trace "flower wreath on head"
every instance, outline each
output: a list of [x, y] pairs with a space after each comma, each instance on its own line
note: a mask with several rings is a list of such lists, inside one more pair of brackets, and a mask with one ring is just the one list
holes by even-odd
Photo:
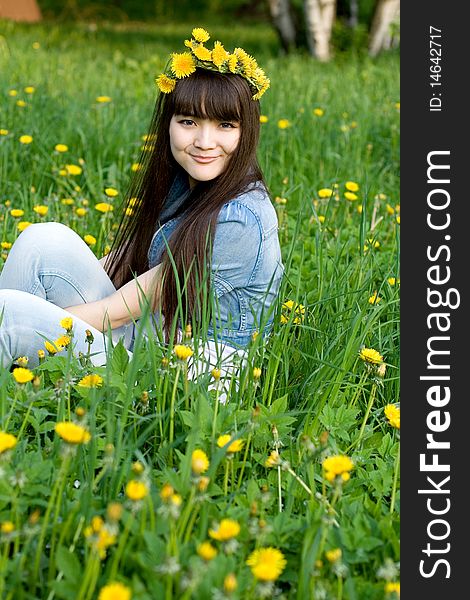
[[259, 100], [270, 85], [270, 80], [258, 65], [256, 60], [241, 48], [236, 47], [232, 53], [227, 52], [219, 41], [215, 41], [212, 50], [203, 45], [210, 39], [209, 33], [204, 28], [193, 28], [192, 33], [192, 39], [184, 42], [185, 46], [189, 48], [190, 52], [172, 53], [164, 73], [160, 74], [156, 80], [157, 85], [161, 92], [167, 94], [174, 90], [177, 80], [191, 75], [197, 67], [215, 72], [239, 74], [247, 80], [253, 92], [252, 100]]

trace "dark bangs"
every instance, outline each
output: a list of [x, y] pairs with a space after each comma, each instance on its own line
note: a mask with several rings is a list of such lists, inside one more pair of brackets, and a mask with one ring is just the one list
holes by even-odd
[[197, 118], [224, 121], [236, 121], [242, 123], [242, 101], [246, 98], [250, 102], [252, 93], [247, 82], [240, 75], [218, 73], [197, 68], [195, 72], [188, 77], [179, 80], [170, 98], [172, 106], [171, 111], [174, 114], [193, 116]]

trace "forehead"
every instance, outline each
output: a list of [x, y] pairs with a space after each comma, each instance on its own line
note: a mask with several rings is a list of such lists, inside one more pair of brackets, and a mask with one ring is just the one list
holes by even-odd
[[188, 115], [203, 119], [218, 120], [234, 120], [241, 121], [242, 111], [242, 104], [239, 95], [232, 86], [226, 85], [219, 81], [210, 80], [189, 82], [181, 81], [182, 85], [178, 85], [172, 95], [174, 104], [173, 109], [173, 114]]

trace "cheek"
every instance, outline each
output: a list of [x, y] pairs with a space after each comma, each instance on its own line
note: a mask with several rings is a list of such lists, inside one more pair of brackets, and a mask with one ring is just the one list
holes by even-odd
[[239, 143], [240, 139], [240, 134], [238, 129], [236, 136], [235, 134], [230, 142], [227, 147], [227, 152], [228, 154], [232, 154], [236, 149]]

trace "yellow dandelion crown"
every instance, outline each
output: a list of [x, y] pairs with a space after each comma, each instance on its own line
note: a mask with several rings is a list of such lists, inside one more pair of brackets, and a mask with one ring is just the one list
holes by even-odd
[[253, 92], [252, 100], [259, 100], [264, 93], [270, 86], [270, 80], [258, 65], [256, 60], [241, 48], [235, 48], [232, 53], [227, 52], [219, 41], [215, 41], [212, 50], [203, 45], [210, 39], [209, 33], [204, 28], [193, 28], [192, 33], [192, 39], [184, 41], [185, 46], [190, 50], [182, 53], [172, 53], [164, 72], [156, 78], [156, 83], [161, 92], [167, 94], [174, 90], [177, 80], [191, 75], [197, 67], [208, 70], [223, 73], [230, 73], [239, 74], [247, 80]]

